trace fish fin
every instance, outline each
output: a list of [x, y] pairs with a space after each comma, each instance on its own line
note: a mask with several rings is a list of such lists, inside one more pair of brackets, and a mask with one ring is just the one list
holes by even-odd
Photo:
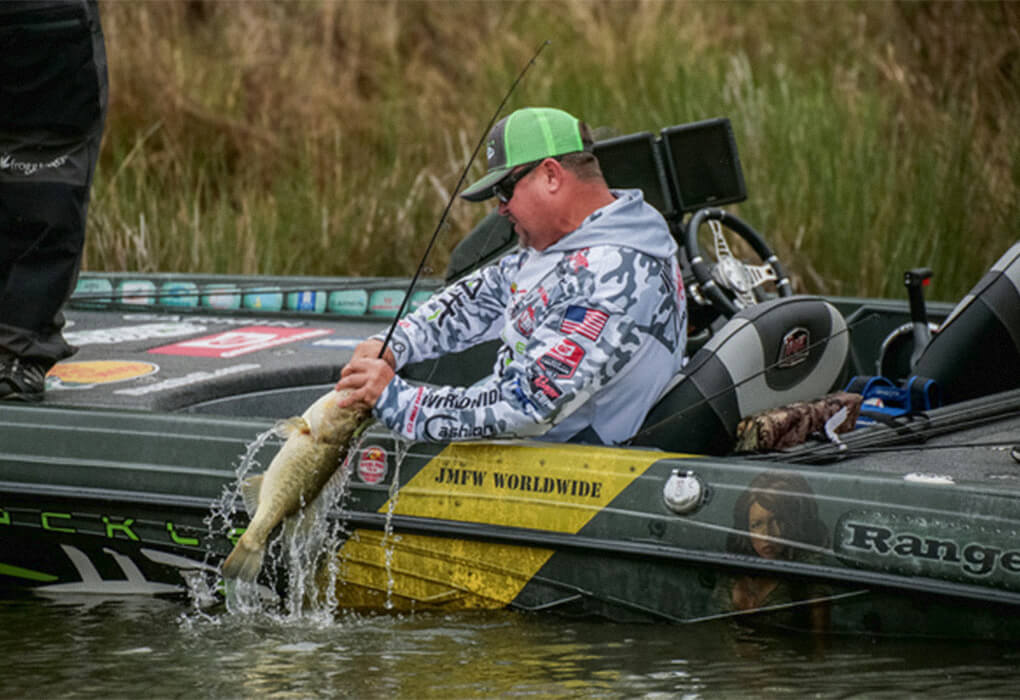
[[262, 567], [265, 548], [258, 546], [252, 542], [252, 538], [246, 533], [241, 536], [234, 549], [223, 563], [221, 571], [224, 579], [238, 579], [246, 581], [255, 581]]
[[243, 502], [246, 511], [250, 517], [254, 517], [259, 504], [261, 487], [264, 479], [264, 474], [259, 474], [248, 478], [243, 481], [240, 488]]
[[311, 433], [311, 429], [308, 422], [302, 416], [296, 416], [290, 418], [278, 421], [273, 428], [274, 433], [281, 438], [289, 438], [294, 432]]

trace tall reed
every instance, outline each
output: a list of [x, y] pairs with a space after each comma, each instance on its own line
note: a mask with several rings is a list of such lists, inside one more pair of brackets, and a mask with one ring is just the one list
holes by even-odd
[[[763, 232], [796, 275], [799, 291], [861, 295], [901, 295], [902, 270], [924, 264], [936, 270], [932, 296], [951, 300], [961, 295], [1018, 235], [1020, 224], [1020, 7], [1012, 3], [826, 3], [605, 1], [517, 2], [222, 2], [191, 0], [187, 2], [101, 3], [110, 62], [111, 106], [90, 214], [86, 268], [327, 275], [407, 275], [413, 268], [489, 116], [511, 80], [542, 40], [553, 41], [508, 105], [550, 104], [574, 112], [592, 124], [626, 134], [725, 114], [734, 124], [750, 194], [735, 210]], [[457, 201], [430, 264], [440, 274], [453, 247], [488, 208]]]

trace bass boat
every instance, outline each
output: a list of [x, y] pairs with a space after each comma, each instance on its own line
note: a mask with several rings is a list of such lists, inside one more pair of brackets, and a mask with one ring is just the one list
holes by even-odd
[[[717, 619], [843, 633], [1020, 639], [1020, 243], [1011, 247], [959, 303], [929, 303], [922, 298], [926, 269], [907, 270], [904, 300], [817, 297], [795, 294], [779, 261], [753, 227], [721, 207], [744, 199], [744, 182], [729, 120], [715, 119], [601, 141], [595, 146], [612, 187], [640, 187], [669, 222], [681, 245], [691, 314], [690, 359], [629, 442], [615, 446], [498, 440], [406, 443], [376, 424], [351, 448], [328, 519], [335, 527], [321, 548], [313, 589], [341, 609], [458, 610], [502, 608], [604, 617], [611, 620], [686, 623]], [[359, 341], [390, 326], [407, 297], [410, 308], [512, 248], [515, 236], [503, 219], [490, 214], [454, 250], [445, 278], [425, 280], [412, 291], [402, 279], [275, 277], [165, 274], [83, 273], [68, 310], [66, 336], [80, 351], [50, 371], [44, 400], [36, 404], [5, 402], [0, 409], [0, 581], [4, 594], [218, 595], [219, 567], [248, 522], [235, 491], [240, 477], [263, 469], [282, 442], [269, 431], [275, 420], [297, 415], [332, 386]], [[489, 373], [492, 344], [403, 370], [409, 380], [463, 386]], [[283, 594], [290, 583], [279, 562], [266, 565], [259, 584], [270, 593]], [[745, 263], [733, 235], [744, 241], [761, 264]]]

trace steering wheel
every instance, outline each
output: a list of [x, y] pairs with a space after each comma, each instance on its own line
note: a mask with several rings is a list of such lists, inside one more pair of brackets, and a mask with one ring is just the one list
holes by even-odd
[[[718, 208], [705, 208], [697, 211], [688, 222], [685, 231], [685, 244], [692, 271], [702, 294], [720, 314], [729, 318], [742, 309], [759, 303], [754, 291], [767, 282], [775, 282], [779, 297], [790, 297], [793, 293], [792, 287], [778, 259], [761, 236], [748, 224], [736, 216]], [[756, 266], [747, 264], [734, 257], [722, 232], [723, 225], [736, 233], [748, 243], [765, 265]], [[706, 261], [702, 255], [697, 238], [698, 230], [707, 220], [713, 234], [716, 262]]]

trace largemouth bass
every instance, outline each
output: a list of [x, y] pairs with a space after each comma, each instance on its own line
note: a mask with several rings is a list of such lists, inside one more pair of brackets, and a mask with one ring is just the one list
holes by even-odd
[[275, 429], [286, 441], [263, 474], [247, 479], [242, 485], [242, 494], [250, 512], [254, 512], [248, 527], [222, 566], [223, 578], [254, 581], [261, 569], [267, 541], [272, 530], [282, 521], [312, 503], [339, 467], [358, 428], [370, 418], [370, 411], [366, 408], [339, 408], [336, 401], [348, 392], [331, 391], [315, 401], [303, 414], [277, 423]]

